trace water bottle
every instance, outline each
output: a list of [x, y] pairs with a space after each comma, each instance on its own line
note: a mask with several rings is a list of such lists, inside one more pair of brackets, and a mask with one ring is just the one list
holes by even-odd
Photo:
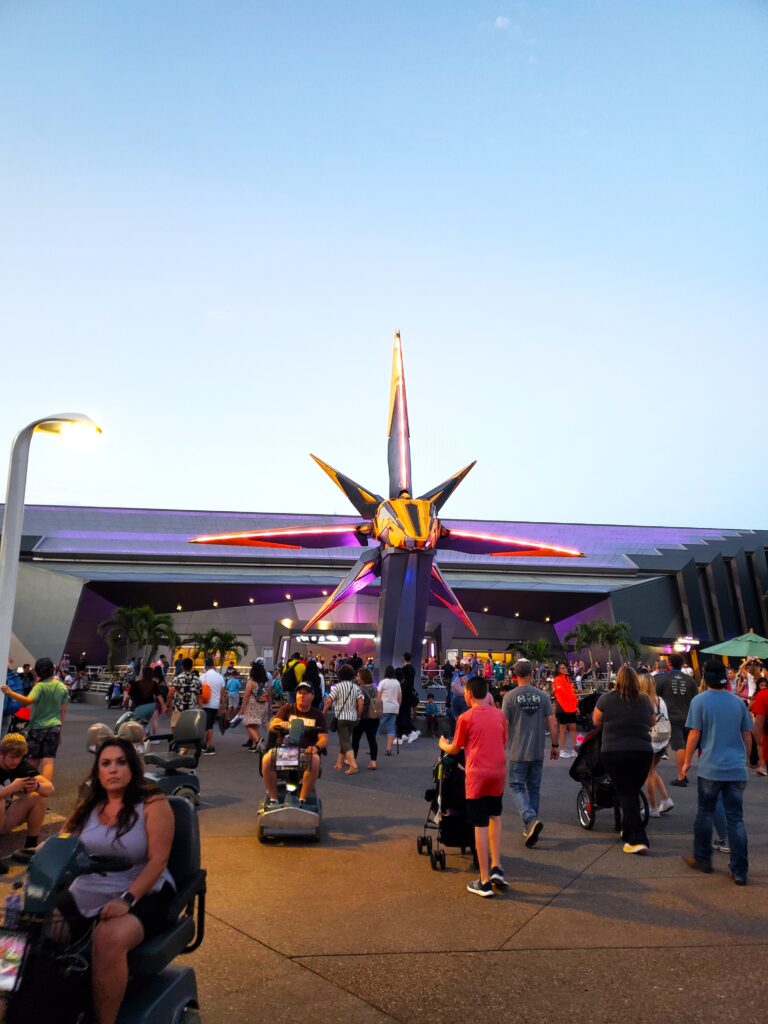
[[14, 929], [19, 926], [20, 918], [22, 907], [22, 896], [18, 893], [10, 893], [5, 900], [5, 904], [4, 927]]

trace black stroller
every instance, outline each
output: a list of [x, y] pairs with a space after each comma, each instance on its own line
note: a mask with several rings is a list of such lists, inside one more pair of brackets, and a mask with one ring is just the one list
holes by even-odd
[[[417, 837], [417, 851], [420, 855], [427, 851], [433, 870], [446, 870], [446, 852], [442, 847], [460, 848], [462, 855], [471, 852], [476, 865], [474, 829], [466, 817], [464, 752], [457, 756], [441, 755], [433, 770], [433, 786], [425, 791], [425, 799], [430, 803], [422, 834]], [[436, 842], [434, 846], [431, 831], [436, 831]]]
[[[615, 828], [616, 832], [621, 832], [621, 810], [612, 781], [602, 765], [601, 758], [601, 731], [592, 731], [585, 736], [578, 754], [569, 770], [570, 777], [580, 783], [581, 787], [577, 795], [577, 811], [579, 822], [584, 829], [591, 830], [595, 823], [597, 810], [613, 808]], [[649, 806], [645, 793], [641, 791], [640, 795], [641, 807], [641, 816], [643, 827], [647, 826], [649, 815]]]
[[601, 691], [595, 691], [579, 694], [578, 697], [577, 718], [576, 723], [578, 732], [585, 735], [593, 730], [593, 725], [592, 714], [597, 701], [601, 695]]

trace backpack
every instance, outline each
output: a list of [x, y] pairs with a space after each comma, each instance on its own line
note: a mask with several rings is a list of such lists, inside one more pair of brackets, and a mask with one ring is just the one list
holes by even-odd
[[657, 705], [655, 720], [651, 730], [651, 740], [652, 744], [657, 745], [667, 744], [671, 738], [671, 724], [667, 716], [662, 713]]
[[293, 693], [298, 685], [295, 669], [295, 663], [291, 663], [284, 672], [281, 678], [281, 684], [284, 692]]
[[210, 702], [212, 694], [211, 688], [209, 684], [204, 681], [201, 685], [201, 692], [200, 696], [201, 704], [204, 705], [208, 704]]

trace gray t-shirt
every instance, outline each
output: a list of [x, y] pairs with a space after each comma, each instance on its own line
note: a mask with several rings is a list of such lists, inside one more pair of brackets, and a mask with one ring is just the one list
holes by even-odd
[[543, 760], [546, 719], [554, 713], [549, 697], [541, 690], [531, 685], [523, 685], [509, 691], [503, 698], [502, 711], [509, 723], [509, 739], [510, 761], [530, 762]]

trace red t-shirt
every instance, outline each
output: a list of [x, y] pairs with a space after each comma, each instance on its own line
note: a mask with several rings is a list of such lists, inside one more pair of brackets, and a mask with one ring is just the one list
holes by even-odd
[[466, 799], [478, 799], [484, 796], [498, 796], [503, 794], [506, 780], [506, 761], [507, 721], [501, 711], [485, 704], [478, 704], [458, 717], [453, 743], [465, 749], [466, 789]]
[[762, 743], [762, 755], [764, 759], [768, 759], [768, 689], [764, 689], [757, 692], [752, 701], [750, 707], [751, 713], [755, 716], [764, 716], [764, 729]]
[[578, 702], [575, 690], [569, 676], [562, 674], [555, 677], [553, 683], [554, 696], [561, 710], [566, 713], [572, 713], [577, 711], [578, 707]]
[[764, 689], [757, 692], [751, 703], [750, 709], [753, 715], [768, 716], [768, 689]]

